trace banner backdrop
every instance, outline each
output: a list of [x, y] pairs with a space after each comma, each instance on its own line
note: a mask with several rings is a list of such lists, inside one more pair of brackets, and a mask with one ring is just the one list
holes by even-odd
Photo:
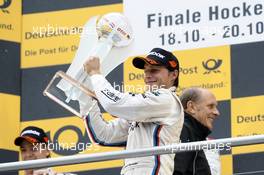
[[[264, 30], [264, 2], [261, 0], [241, 1], [233, 0], [200, 0], [196, 1], [188, 0], [183, 1], [177, 0], [165, 0], [159, 1], [143, 0], [145, 1], [137, 0], [124, 0], [124, 13], [127, 15], [131, 22], [135, 32], [136, 44], [135, 54], [142, 54], [149, 50], [152, 46], [152, 45], [165, 47], [170, 50], [181, 50], [205, 47], [243, 43], [250, 42], [262, 41]], [[146, 43], [151, 43], [150, 45]]]

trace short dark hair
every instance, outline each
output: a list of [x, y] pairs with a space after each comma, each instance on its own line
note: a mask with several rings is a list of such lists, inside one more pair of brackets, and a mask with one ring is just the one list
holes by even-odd
[[183, 91], [180, 96], [180, 98], [179, 96], [181, 102], [184, 109], [187, 109], [187, 103], [190, 101], [196, 102], [200, 99], [201, 95], [201, 91], [202, 92], [200, 88], [198, 87], [191, 87], [189, 88], [188, 88], [184, 90]]
[[[179, 73], [180, 73], [178, 69], [177, 72], [178, 70], [178, 75], [176, 79], [175, 80], [173, 85], [177, 88], [179, 84]], [[173, 71], [169, 71], [171, 72], [175, 71], [174, 69]]]

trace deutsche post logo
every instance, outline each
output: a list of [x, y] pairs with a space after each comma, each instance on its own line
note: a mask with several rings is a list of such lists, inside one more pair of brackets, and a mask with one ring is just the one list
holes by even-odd
[[202, 74], [208, 74], [212, 72], [216, 73], [220, 73], [222, 71], [218, 70], [222, 63], [222, 60], [220, 59], [210, 59], [206, 61], [203, 61], [202, 63], [203, 67], [208, 71], [206, 71]]
[[10, 6], [12, 0], [3, 0], [3, 2], [4, 3], [0, 4], [0, 9], [1, 9], [3, 13], [8, 13], [10, 12], [6, 9]]

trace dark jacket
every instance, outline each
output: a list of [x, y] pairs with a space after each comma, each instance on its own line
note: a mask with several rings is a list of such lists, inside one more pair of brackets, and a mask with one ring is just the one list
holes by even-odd
[[[203, 150], [199, 151], [195, 151], [187, 152], [176, 153], [174, 162], [174, 171], [173, 175], [211, 175], [211, 173], [210, 168]], [[203, 125], [190, 115], [186, 113], [185, 112], [185, 116], [184, 123], [180, 138], [182, 143], [187, 142], [201, 141], [206, 140], [206, 138], [210, 133], [211, 132], [208, 128]]]

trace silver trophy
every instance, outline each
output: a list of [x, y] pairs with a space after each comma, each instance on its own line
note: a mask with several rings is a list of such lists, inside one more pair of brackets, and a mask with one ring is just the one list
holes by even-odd
[[44, 91], [43, 94], [62, 106], [74, 114], [82, 118], [87, 115], [95, 103], [92, 101], [97, 98], [94, 93], [90, 78], [83, 68], [84, 62], [91, 56], [96, 56], [100, 58], [102, 74], [105, 76], [121, 63], [129, 56], [133, 46], [132, 39], [133, 41], [132, 29], [126, 17], [120, 13], [110, 13], [100, 17], [96, 16], [88, 20], [83, 29], [79, 46], [72, 63], [66, 73], [59, 71], [56, 73]]

